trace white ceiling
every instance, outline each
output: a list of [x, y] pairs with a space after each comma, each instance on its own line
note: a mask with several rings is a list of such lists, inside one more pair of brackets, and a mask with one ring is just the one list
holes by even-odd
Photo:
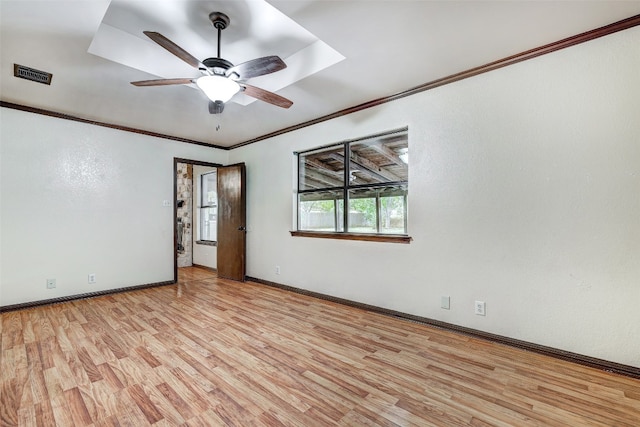
[[[272, 0], [265, 5], [253, 0], [114, 1], [101, 0], [0, 0], [0, 100], [83, 118], [223, 146], [231, 146], [294, 125], [402, 91], [462, 71], [640, 14], [640, 1], [544, 1]], [[157, 46], [141, 33], [146, 30], [158, 31], [200, 59], [216, 55], [216, 34], [207, 17], [213, 10], [229, 14], [232, 23], [222, 34], [222, 57], [236, 64], [258, 56], [279, 55], [292, 66], [285, 71], [249, 80], [250, 84], [271, 90], [295, 102], [289, 110], [258, 101], [249, 103], [242, 99], [228, 103], [222, 115], [209, 115], [205, 95], [187, 86], [135, 87], [128, 82], [163, 77], [196, 77], [198, 73]], [[111, 54], [129, 59], [108, 59], [88, 52], [103, 24], [125, 33], [119, 49], [110, 48]], [[48, 86], [13, 77], [13, 63], [53, 73], [52, 85]], [[303, 53], [314, 41], [335, 52], [334, 65], [315, 65], [316, 59]], [[272, 5], [285, 21], [274, 22], [266, 10]], [[286, 33], [283, 27], [298, 24], [300, 33]], [[306, 76], [296, 69], [307, 66]], [[175, 69], [181, 75], [165, 75]]]

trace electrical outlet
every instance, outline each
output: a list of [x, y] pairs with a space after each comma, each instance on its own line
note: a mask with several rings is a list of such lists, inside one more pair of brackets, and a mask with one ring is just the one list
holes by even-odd
[[450, 297], [448, 296], [442, 296], [441, 299], [441, 308], [444, 309], [450, 309]]
[[475, 314], [478, 315], [485, 316], [486, 314], [486, 303], [482, 301], [475, 301]]
[[56, 288], [56, 280], [54, 279], [47, 279], [46, 281], [46, 285], [47, 289], [52, 289]]
[[88, 276], [88, 283], [91, 284], [95, 284], [96, 282], [96, 277], [95, 273], [90, 273]]
[[277, 265], [275, 267], [275, 272], [278, 276], [281, 272], [280, 267], [281, 266]]

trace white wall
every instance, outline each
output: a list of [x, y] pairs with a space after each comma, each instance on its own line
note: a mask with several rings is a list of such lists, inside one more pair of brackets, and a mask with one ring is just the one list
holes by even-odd
[[[3, 108], [0, 112], [0, 147], [1, 169], [0, 196], [1, 269], [0, 274], [0, 305], [8, 305], [131, 286], [172, 280], [174, 263], [173, 244], [173, 207], [163, 207], [163, 200], [173, 201], [173, 158], [177, 157], [219, 163], [227, 163], [228, 152], [205, 147], [181, 143]], [[45, 287], [47, 278], [56, 278], [57, 288], [49, 290]], [[97, 282], [91, 286], [87, 282], [88, 273], [96, 273]]]
[[193, 205], [194, 218], [193, 219], [193, 263], [199, 265], [212, 268], [217, 268], [217, 246], [213, 246], [195, 243], [198, 239], [200, 223], [198, 206], [200, 202], [200, 175], [213, 171], [217, 168], [197, 165], [193, 165], [193, 186], [194, 190]]
[[[635, 28], [545, 56], [231, 151], [230, 163], [244, 161], [247, 165], [248, 211], [248, 275], [259, 278], [625, 364], [640, 367], [640, 78], [640, 28]], [[295, 173], [291, 152], [405, 126], [409, 126], [410, 173], [409, 192], [409, 233], [414, 239], [410, 245], [291, 237]], [[473, 315], [473, 300], [486, 301], [487, 317]], [[451, 310], [440, 309], [440, 296], [451, 295]], [[275, 275], [275, 265], [281, 266], [281, 275]]]

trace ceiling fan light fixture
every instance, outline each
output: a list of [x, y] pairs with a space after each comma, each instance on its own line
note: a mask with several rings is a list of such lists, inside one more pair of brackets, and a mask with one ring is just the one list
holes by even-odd
[[201, 71], [204, 75], [198, 79], [186, 78], [160, 79], [131, 82], [134, 86], [157, 86], [187, 84], [195, 83], [205, 94], [209, 99], [209, 110], [211, 114], [218, 114], [223, 111], [225, 103], [231, 99], [235, 94], [241, 91], [248, 96], [282, 108], [289, 108], [293, 102], [281, 96], [263, 89], [245, 83], [245, 80], [279, 71], [287, 67], [279, 56], [269, 56], [257, 58], [236, 65], [220, 57], [220, 41], [221, 31], [228, 26], [230, 21], [228, 16], [220, 12], [213, 12], [209, 16], [218, 33], [218, 46], [217, 57], [205, 59], [201, 61], [160, 33], [153, 31], [144, 31], [143, 33], [160, 46], [189, 65]]
[[226, 102], [230, 100], [236, 93], [240, 91], [240, 86], [234, 81], [226, 77], [217, 75], [200, 76], [196, 81], [197, 86], [202, 90], [211, 101], [217, 101]]

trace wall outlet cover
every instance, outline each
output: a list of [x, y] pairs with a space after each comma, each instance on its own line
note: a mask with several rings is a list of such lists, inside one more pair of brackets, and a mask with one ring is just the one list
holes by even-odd
[[441, 308], [444, 309], [450, 309], [450, 297], [448, 296], [442, 296], [441, 299]]
[[474, 311], [476, 315], [486, 316], [486, 303], [483, 301], [475, 301], [475, 309]]

